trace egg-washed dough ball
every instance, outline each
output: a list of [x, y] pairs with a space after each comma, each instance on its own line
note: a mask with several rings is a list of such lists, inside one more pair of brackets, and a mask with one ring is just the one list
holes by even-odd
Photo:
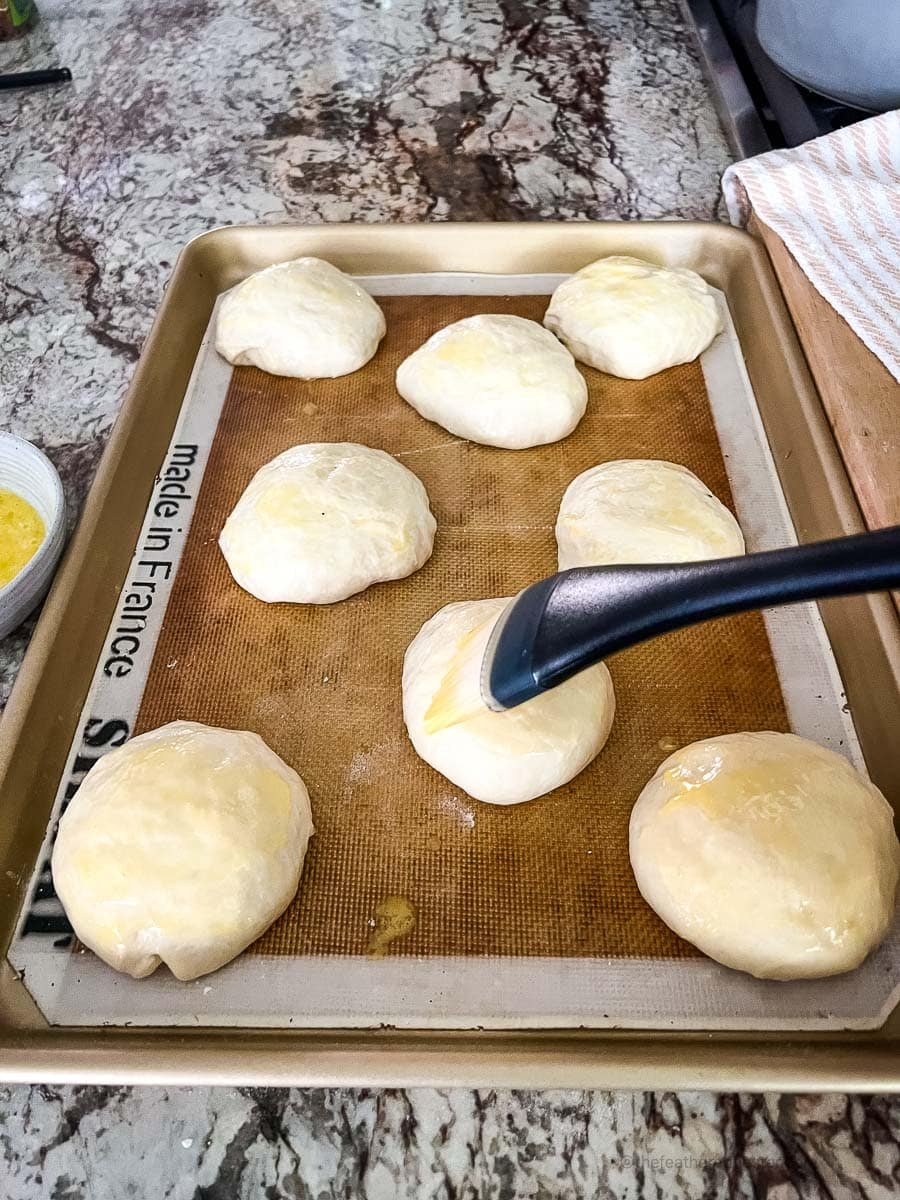
[[405, 577], [421, 567], [431, 554], [436, 525], [424, 486], [415, 475], [385, 451], [351, 443], [310, 443], [289, 449], [261, 468], [252, 479], [225, 524], [218, 542], [234, 578], [241, 587], [263, 601], [325, 604], [339, 601], [377, 582]]
[[475, 315], [456, 322], [438, 331], [400, 365], [396, 378], [398, 391], [420, 414], [454, 434], [481, 444], [517, 450], [558, 441], [572, 432], [585, 412], [588, 388], [571, 355], [552, 334], [533, 321], [512, 315]]
[[189, 980], [219, 969], [260, 936], [285, 909], [296, 893], [309, 838], [313, 832], [308, 792], [302, 780], [254, 733], [215, 728], [192, 722], [177, 721], [131, 739], [99, 760], [85, 779], [61, 819], [52, 858], [53, 882], [78, 938], [109, 965], [138, 979], [150, 975], [162, 961], [180, 980]]
[[665, 268], [629, 256], [613, 256], [597, 260], [562, 283], [554, 292], [543, 323], [561, 338], [577, 359], [611, 375], [629, 379], [643, 379], [665, 369], [697, 358], [723, 328], [714, 293], [698, 274], [687, 268]]
[[451, 603], [440, 610], [425, 623], [406, 651], [402, 680], [403, 712], [408, 733], [418, 756], [478, 801], [506, 805], [529, 801], [567, 783], [595, 758], [607, 741], [616, 711], [612, 680], [604, 663], [595, 665], [540, 696], [504, 713], [485, 709], [483, 714], [433, 733], [425, 732], [425, 715], [452, 662], [469, 633], [492, 617], [498, 618], [508, 602], [503, 598]]
[[219, 309], [216, 332], [216, 350], [234, 365], [252, 365], [275, 375], [305, 379], [332, 378], [356, 371], [373, 357], [386, 330], [384, 315], [374, 299], [348, 276], [322, 259], [307, 257], [269, 267], [248, 277], [225, 296]]
[[893, 915], [900, 858], [890, 807], [878, 789], [837, 753], [788, 733], [734, 733], [690, 744], [665, 760], [642, 792], [631, 814], [629, 854], [639, 889], [650, 906], [677, 933], [718, 962], [761, 978], [785, 979], [822, 977], [854, 969], [885, 936]]
[[571, 481], [562, 498], [556, 525], [559, 568], [609, 564], [640, 564], [686, 562], [740, 555], [745, 551], [744, 539], [735, 517], [690, 470], [680, 465], [660, 460], [615, 460], [590, 468]]

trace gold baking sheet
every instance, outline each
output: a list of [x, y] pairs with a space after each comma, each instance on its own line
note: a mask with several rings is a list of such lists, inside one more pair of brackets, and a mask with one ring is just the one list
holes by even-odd
[[[670, 749], [724, 730], [789, 728], [762, 617], [753, 613], [667, 637], [620, 655], [611, 664], [618, 704], [614, 731], [603, 753], [570, 784], [530, 804], [508, 808], [478, 803], [418, 759], [406, 736], [399, 706], [403, 652], [423, 622], [447, 601], [510, 594], [556, 569], [553, 527], [562, 491], [577, 473], [601, 461], [623, 457], [670, 458], [693, 469], [727, 505], [733, 502], [699, 362], [678, 367], [642, 382], [619, 380], [587, 368], [588, 412], [572, 436], [552, 445], [514, 453], [462, 441], [422, 418], [397, 395], [393, 380], [398, 363], [438, 328], [476, 312], [505, 312], [541, 321], [547, 296], [380, 297], [389, 329], [381, 348], [365, 369], [336, 380], [299, 382], [240, 367], [233, 374], [140, 709], [137, 733], [178, 718], [255, 731], [304, 778], [311, 792], [316, 828], [297, 899], [251, 952], [284, 955], [364, 953], [371, 934], [369, 922], [383, 897], [400, 894], [413, 902], [419, 917], [414, 931], [391, 946], [391, 953], [415, 956], [461, 955], [691, 957], [697, 952], [674, 935], [643, 902], [632, 877], [627, 851], [628, 814], [640, 790]], [[268, 605], [234, 584], [215, 539], [254, 471], [293, 444], [329, 440], [361, 442], [393, 453], [425, 483], [438, 524], [434, 555], [416, 574], [329, 606]]]
[[[861, 971], [836, 981], [761, 985], [701, 957], [648, 952], [609, 956], [489, 953], [408, 955], [396, 947], [384, 957], [347, 953], [268, 952], [261, 942], [206, 981], [178, 984], [164, 968], [139, 983], [117, 975], [76, 943], [56, 895], [48, 866], [56, 818], [92, 762], [134, 730], [185, 545], [194, 541], [193, 516], [220, 426], [234, 372], [213, 350], [214, 314], [167, 453], [161, 465], [131, 565], [82, 714], [82, 735], [73, 743], [36, 873], [9, 956], [46, 1017], [56, 1024], [182, 1025], [311, 1026], [321, 1023], [357, 1027], [387, 1024], [405, 1028], [617, 1027], [801, 1029], [867, 1027], [880, 1023], [891, 1005], [890, 986], [900, 948], [900, 927]], [[726, 330], [700, 359], [700, 376], [740, 520], [751, 551], [790, 543], [794, 537], [753, 399], [742, 373], [741, 352], [726, 305], [718, 298]], [[861, 760], [852, 721], [844, 709], [839, 680], [813, 606], [766, 612], [765, 623], [791, 729]], [[510, 297], [547, 296], [564, 275], [464, 275], [436, 273], [361, 277], [377, 297], [411, 296], [425, 308], [452, 296]], [[365, 755], [353, 755], [341, 791], [350, 794], [368, 766]], [[471, 830], [476, 816], [449, 793], [440, 805]], [[159, 660], [161, 681], [192, 664], [174, 651]], [[395, 893], [375, 901], [369, 929], [385, 903], [409, 909], [415, 900]], [[353, 805], [343, 806], [344, 821], [354, 824]], [[202, 620], [196, 642], [210, 636]], [[316, 407], [308, 401], [303, 415], [312, 416]]]
[[[47, 605], [0, 730], [0, 794], [7, 819], [0, 827], [0, 932], [8, 943], [43, 836], [48, 813], [155, 476], [165, 453], [215, 296], [254, 269], [301, 254], [319, 254], [356, 274], [426, 271], [569, 272], [603, 253], [631, 253], [699, 270], [726, 293], [794, 525], [805, 540], [859, 530], [859, 513], [763, 250], [746, 236], [722, 226], [693, 223], [544, 225], [237, 227], [203, 235], [180, 258], [60, 577]], [[126, 1029], [50, 1029], [5, 961], [0, 964], [0, 1072], [5, 1078], [193, 1082], [474, 1084], [549, 1086], [884, 1089], [896, 1086], [897, 1017], [864, 1032], [638, 1033], [609, 1030], [567, 1034], [522, 1030], [507, 1034], [330, 1030]], [[889, 603], [877, 596], [831, 602], [822, 608], [870, 771], [891, 799], [896, 799], [900, 772], [892, 732], [898, 721], [900, 631]]]

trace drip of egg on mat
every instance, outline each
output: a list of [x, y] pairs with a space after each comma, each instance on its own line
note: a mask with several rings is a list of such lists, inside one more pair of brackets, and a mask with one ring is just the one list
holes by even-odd
[[382, 899], [376, 906], [372, 923], [373, 928], [367, 946], [367, 954], [374, 959], [384, 957], [393, 943], [409, 934], [415, 927], [417, 920], [417, 911], [412, 901], [402, 895], [391, 895]]

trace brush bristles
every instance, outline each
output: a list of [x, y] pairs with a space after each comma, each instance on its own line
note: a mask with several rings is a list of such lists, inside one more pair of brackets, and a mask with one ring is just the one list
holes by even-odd
[[495, 621], [493, 617], [488, 621], [476, 627], [460, 640], [455, 655], [434, 696], [424, 718], [425, 733], [432, 734], [490, 711], [482, 696], [482, 667], [486, 649]]

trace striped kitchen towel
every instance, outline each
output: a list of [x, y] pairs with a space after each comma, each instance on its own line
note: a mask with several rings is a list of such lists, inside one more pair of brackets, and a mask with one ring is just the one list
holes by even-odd
[[772, 151], [730, 166], [723, 176], [723, 190], [732, 224], [745, 226], [752, 211], [780, 237], [821, 295], [841, 314], [864, 344], [879, 358], [896, 379], [900, 380], [900, 110], [871, 118], [792, 149]]

